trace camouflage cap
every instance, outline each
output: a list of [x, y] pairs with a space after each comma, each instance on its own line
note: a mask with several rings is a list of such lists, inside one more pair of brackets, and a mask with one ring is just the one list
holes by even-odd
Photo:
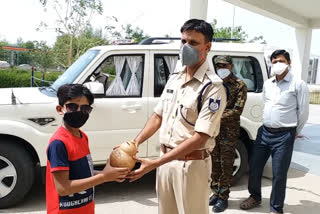
[[228, 55], [219, 55], [221, 56], [217, 56], [214, 60], [215, 64], [221, 63], [222, 64], [232, 64], [232, 58]]

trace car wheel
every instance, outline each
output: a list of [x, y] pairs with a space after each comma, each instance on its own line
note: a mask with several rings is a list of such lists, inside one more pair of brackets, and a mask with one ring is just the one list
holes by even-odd
[[13, 205], [17, 203], [22, 200], [32, 187], [34, 180], [34, 174], [35, 172], [34, 165], [31, 158], [28, 154], [26, 150], [22, 147], [12, 142], [0, 142], [0, 208], [5, 208]]
[[233, 184], [234, 184], [240, 180], [240, 179], [246, 172], [248, 168], [248, 155], [247, 150], [244, 144], [241, 140], [238, 140], [236, 144], [235, 151], [236, 155], [233, 167]]

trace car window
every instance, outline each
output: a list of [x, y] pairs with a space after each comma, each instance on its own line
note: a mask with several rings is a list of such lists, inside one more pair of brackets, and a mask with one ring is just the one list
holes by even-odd
[[163, 90], [167, 82], [170, 75], [175, 69], [178, 59], [178, 55], [169, 55], [161, 54], [157, 54], [155, 55], [154, 56], [154, 97], [158, 97], [161, 96]]
[[99, 53], [99, 50], [89, 50], [77, 60], [53, 83], [52, 88], [53, 88], [57, 91], [58, 89], [61, 85], [73, 83], [74, 81], [84, 70], [93, 60]]
[[103, 84], [104, 90], [104, 97], [138, 97], [142, 96], [142, 91], [144, 60], [144, 55], [112, 55], [105, 59], [93, 73], [89, 78], [91, 82], [92, 81], [98, 82]]
[[[261, 74], [262, 72], [259, 63], [256, 58], [249, 56], [250, 57], [234, 56], [230, 56], [232, 57], [233, 67], [232, 73], [237, 77], [242, 80], [243, 80], [247, 87], [249, 91], [254, 92], [252, 91], [257, 91], [261, 84], [258, 84], [258, 78]], [[214, 58], [218, 56], [213, 57], [213, 61], [214, 63]]]

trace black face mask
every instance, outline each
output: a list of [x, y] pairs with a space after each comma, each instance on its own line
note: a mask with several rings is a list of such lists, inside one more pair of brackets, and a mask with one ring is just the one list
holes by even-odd
[[66, 112], [64, 115], [63, 119], [65, 123], [74, 128], [79, 128], [85, 124], [89, 117], [89, 114], [81, 111], [75, 111], [73, 112]]

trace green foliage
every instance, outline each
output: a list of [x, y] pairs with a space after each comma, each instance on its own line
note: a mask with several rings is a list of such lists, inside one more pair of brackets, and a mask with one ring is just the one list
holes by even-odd
[[[26, 51], [28, 52], [21, 52], [15, 53], [15, 61], [14, 59], [15, 65], [26, 64], [32, 64], [32, 60], [33, 56], [31, 51]], [[35, 48], [35, 46], [33, 42], [31, 41], [24, 42], [20, 37], [17, 41], [17, 46], [22, 48], [26, 48], [32, 50], [36, 49]]]
[[144, 31], [138, 27], [133, 28], [131, 24], [127, 24], [127, 25], [122, 27], [125, 32], [125, 39], [133, 39], [135, 43], [137, 43], [143, 40], [144, 39], [148, 38], [149, 36], [144, 34]]
[[2, 41], [0, 41], [0, 61], [5, 61], [9, 62], [9, 53], [10, 55], [9, 51], [7, 51], [3, 49], [2, 50], [2, 46], [6, 46], [10, 44], [6, 41], [4, 40]]
[[[54, 45], [53, 50], [54, 61], [56, 65], [61, 66], [64, 68], [67, 68], [68, 66], [68, 55], [70, 39], [70, 36], [65, 34], [58, 37]], [[76, 48], [75, 45], [75, 43], [73, 43], [72, 46], [73, 52], [72, 50], [72, 54]]]
[[32, 52], [33, 64], [41, 68], [45, 71], [50, 67], [53, 65], [53, 54], [51, 50], [46, 44], [47, 43], [43, 41], [41, 42], [34, 41], [36, 51], [34, 51]]
[[248, 36], [242, 28], [242, 26], [237, 26], [233, 28], [231, 27], [221, 27], [219, 28], [215, 25], [217, 25], [217, 22], [214, 18], [214, 20], [211, 24], [214, 30], [214, 38], [237, 39], [241, 40], [240, 41], [240, 42], [244, 42], [247, 38]]
[[104, 64], [102, 68], [102, 72], [108, 74], [111, 78], [111, 76], [115, 76], [116, 74], [116, 70], [114, 62], [114, 58], [113, 57], [109, 57]]
[[264, 36], [256, 36], [252, 39], [248, 41], [248, 34], [243, 30], [242, 26], [228, 27], [217, 27], [217, 21], [215, 18], [211, 24], [214, 30], [214, 38], [234, 39], [238, 39], [240, 41], [233, 41], [236, 42], [257, 42], [262, 44], [266, 44], [266, 42], [263, 37]]
[[[0, 77], [1, 75], [0, 82], [0, 88], [22, 87], [30, 87], [31, 85], [31, 71], [20, 70], [13, 68], [9, 68], [11, 69], [0, 69]], [[48, 81], [54, 82], [62, 73], [60, 72], [46, 72], [45, 75], [45, 80]], [[42, 79], [43, 72], [34, 72], [35, 77], [39, 79]], [[41, 86], [41, 80], [35, 80], [35, 85]], [[45, 83], [46, 86], [50, 85], [48, 84], [50, 83]]]
[[73, 62], [83, 54], [89, 49], [95, 46], [105, 45], [108, 44], [108, 41], [103, 38], [101, 29], [99, 30], [95, 30], [95, 31], [90, 27], [88, 28], [80, 34], [80, 36], [75, 39], [75, 45], [76, 49], [75, 52]]
[[[95, 46], [103, 45], [108, 44], [107, 40], [103, 39], [102, 36], [101, 30], [97, 30], [95, 31], [91, 28], [87, 28], [86, 30], [82, 32], [79, 36], [75, 37], [73, 37], [72, 48], [72, 63], [75, 61], [84, 53], [89, 49]], [[56, 43], [54, 45], [53, 50], [54, 64], [67, 68], [68, 66], [68, 57], [70, 40], [70, 36], [65, 34], [66, 35], [59, 36], [57, 39]]]

